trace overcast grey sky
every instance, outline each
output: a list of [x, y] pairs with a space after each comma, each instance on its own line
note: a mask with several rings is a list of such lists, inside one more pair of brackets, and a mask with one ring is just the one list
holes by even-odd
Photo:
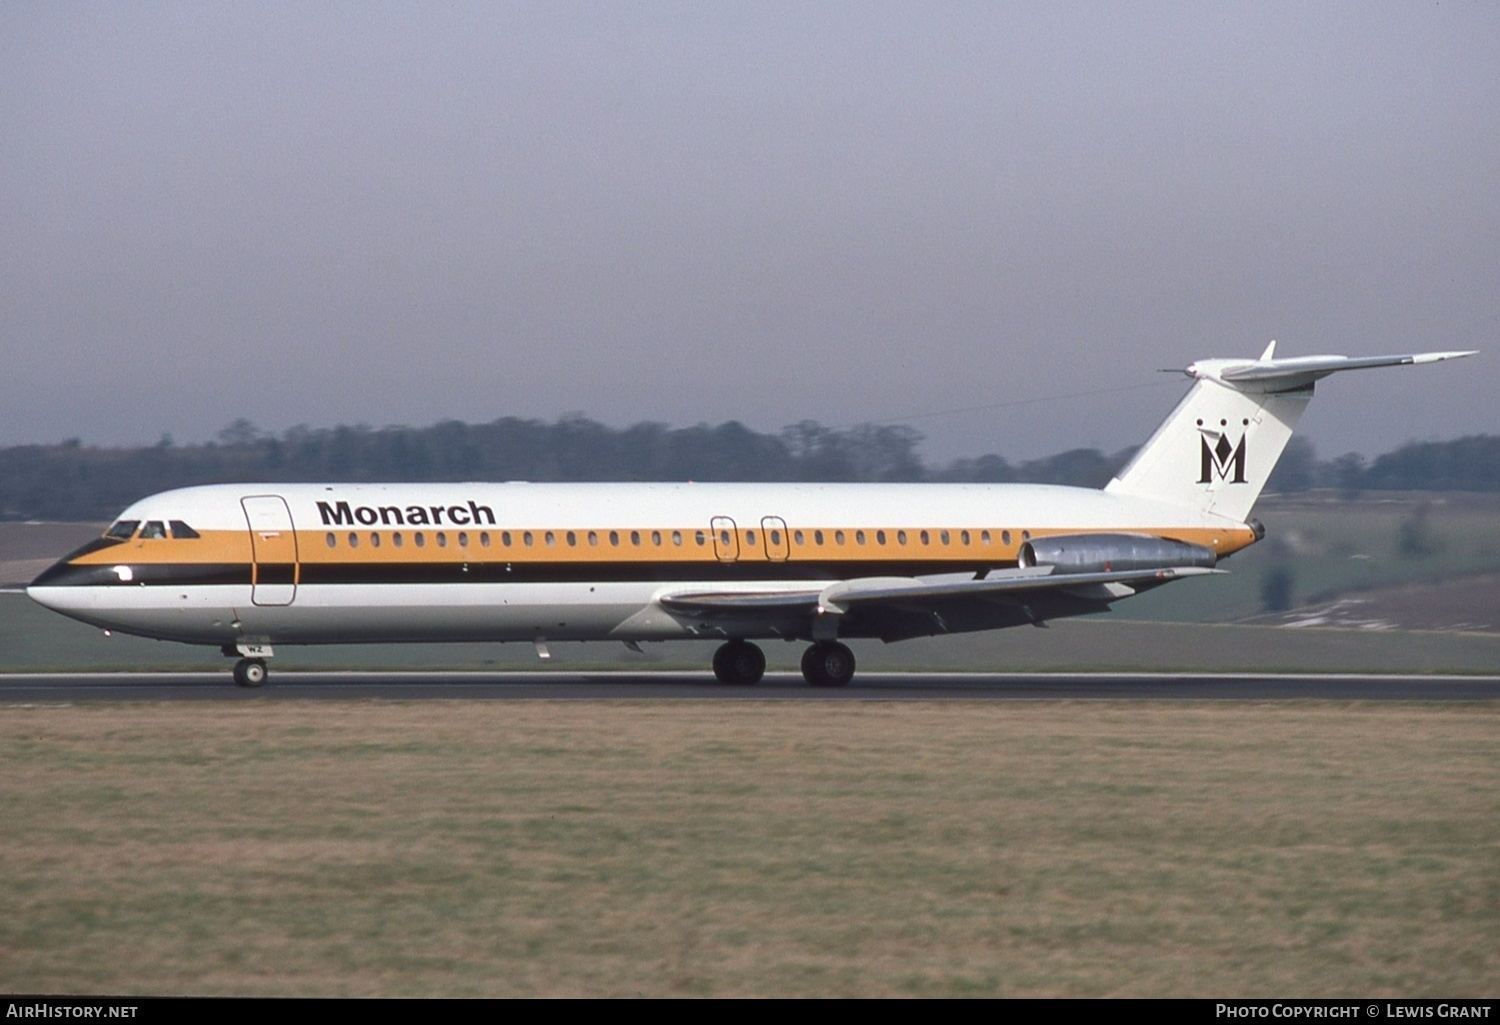
[[1184, 387], [1152, 371], [1208, 356], [1255, 356], [1273, 336], [1283, 355], [1481, 348], [1465, 363], [1337, 378], [1324, 384], [1303, 425], [1324, 456], [1500, 428], [1500, 4], [788, 3], [7, 3], [0, 15], [0, 446], [80, 436], [92, 444], [203, 440], [240, 415], [266, 428], [588, 415], [613, 424], [739, 420], [766, 431], [809, 417], [833, 425], [911, 417], [937, 459], [992, 451], [1022, 459], [1080, 445], [1113, 450], [1144, 440]]

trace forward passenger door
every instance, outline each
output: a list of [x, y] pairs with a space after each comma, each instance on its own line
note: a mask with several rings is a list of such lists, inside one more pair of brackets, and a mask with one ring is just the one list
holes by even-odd
[[241, 499], [251, 538], [254, 563], [252, 573], [252, 603], [262, 606], [286, 606], [294, 602], [298, 572], [298, 549], [293, 521], [287, 503], [279, 496], [248, 496]]

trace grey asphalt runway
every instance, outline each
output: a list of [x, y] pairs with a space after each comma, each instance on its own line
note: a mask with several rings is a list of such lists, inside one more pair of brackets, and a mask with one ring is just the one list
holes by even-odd
[[704, 672], [581, 671], [517, 672], [304, 672], [275, 670], [265, 687], [249, 690], [233, 686], [228, 673], [0, 674], [0, 704], [47, 702], [261, 700], [611, 700], [805, 700], [838, 701], [1005, 700], [1201, 700], [1500, 701], [1500, 676], [1394, 676], [1286, 674], [1132, 674], [862, 673], [846, 689], [813, 689], [794, 673], [771, 673], [757, 686], [720, 685]]

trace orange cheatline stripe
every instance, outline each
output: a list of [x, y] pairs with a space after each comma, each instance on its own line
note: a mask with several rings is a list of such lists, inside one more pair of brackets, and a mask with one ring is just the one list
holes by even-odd
[[[297, 531], [297, 559], [306, 563], [421, 562], [721, 562], [713, 537], [705, 530], [703, 545], [697, 543], [697, 529], [615, 529], [620, 543], [610, 543], [610, 529], [591, 531], [538, 528], [498, 528], [486, 530], [373, 530]], [[940, 543], [941, 529], [927, 527], [843, 528], [793, 528], [781, 547], [788, 561], [885, 562], [1015, 562], [1023, 539], [1084, 533], [1140, 533], [1209, 546], [1223, 556], [1255, 542], [1249, 528], [1211, 529], [1034, 528], [1027, 532], [1010, 527], [1011, 543], [1003, 542], [1004, 528], [949, 527], [949, 544]], [[79, 565], [231, 563], [253, 562], [253, 551], [248, 530], [201, 531], [201, 538], [134, 540], [94, 552], [75, 560]], [[780, 561], [766, 557], [764, 531], [740, 527], [728, 545], [739, 553], [733, 561]], [[815, 531], [821, 530], [825, 543], [815, 544]], [[919, 541], [923, 530], [928, 531], [929, 544]], [[358, 546], [350, 547], [350, 536], [358, 538]], [[960, 542], [966, 529], [971, 543]], [[673, 541], [674, 531], [681, 536], [681, 545]], [[640, 535], [640, 544], [631, 541], [632, 533]], [[992, 541], [981, 543], [986, 529]], [[469, 543], [458, 544], [461, 533]], [[794, 540], [799, 529], [804, 540]], [[903, 530], [907, 543], [898, 541]]]

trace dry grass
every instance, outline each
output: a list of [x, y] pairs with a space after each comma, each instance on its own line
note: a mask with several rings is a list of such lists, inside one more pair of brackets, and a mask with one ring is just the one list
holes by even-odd
[[329, 994], [1490, 995], [1500, 980], [1500, 797], [1496, 793], [1498, 708], [1483, 706], [1268, 704], [349, 703], [277, 703], [0, 708], [0, 991]]

